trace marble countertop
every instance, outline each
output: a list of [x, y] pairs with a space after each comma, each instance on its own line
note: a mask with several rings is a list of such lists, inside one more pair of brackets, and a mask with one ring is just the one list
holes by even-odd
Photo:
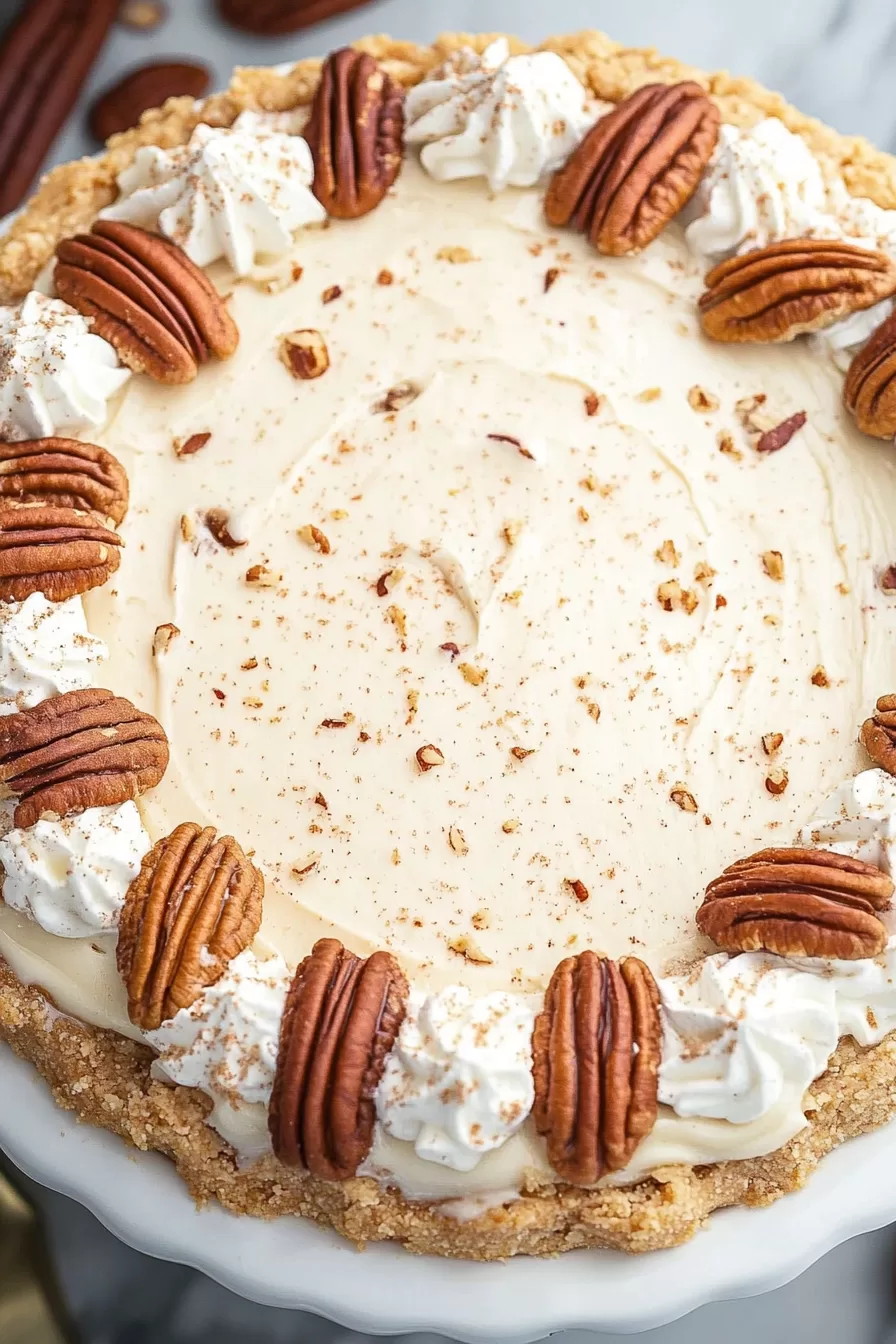
[[[892, 79], [896, 66], [896, 11], [877, 0], [755, 0], [738, 5], [712, 0], [553, 0], [550, 5], [534, 0], [378, 0], [361, 10], [291, 38], [263, 41], [240, 36], [215, 19], [211, 0], [170, 0], [170, 21], [148, 36], [117, 30], [101, 57], [81, 104], [54, 147], [48, 163], [74, 158], [95, 148], [84, 130], [84, 112], [92, 94], [132, 65], [157, 56], [195, 55], [213, 68], [217, 83], [223, 84], [233, 64], [269, 64], [327, 51], [363, 33], [378, 31], [424, 42], [443, 29], [509, 31], [534, 41], [551, 31], [598, 27], [625, 44], [655, 47], [706, 69], [731, 68], [780, 90], [803, 109], [845, 131], [865, 134], [879, 145], [896, 150], [896, 103]], [[308, 1316], [255, 1307], [186, 1268], [155, 1262], [119, 1244], [89, 1213], [59, 1195], [34, 1191], [47, 1214], [58, 1269], [87, 1344], [283, 1344], [307, 1340], [320, 1344], [363, 1344], [362, 1337]], [[896, 1235], [887, 1229], [859, 1238], [833, 1252], [793, 1283], [761, 1298], [709, 1306], [676, 1323], [644, 1335], [645, 1344], [788, 1343], [811, 1338], [817, 1344], [884, 1344], [889, 1335]], [[623, 1336], [583, 1335], [580, 1344], [622, 1344]], [[0, 0], [0, 18], [18, 7]], [[412, 1336], [420, 1344], [436, 1337]]]

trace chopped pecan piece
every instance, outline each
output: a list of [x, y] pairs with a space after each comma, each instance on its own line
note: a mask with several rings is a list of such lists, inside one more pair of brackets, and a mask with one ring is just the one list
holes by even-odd
[[362, 961], [335, 939], [321, 939], [298, 968], [288, 994], [281, 1024], [277, 1066], [269, 1109], [269, 1125], [274, 1153], [287, 1165], [305, 1167], [315, 1176], [332, 1181], [352, 1176], [371, 1148], [375, 1118], [375, 1091], [405, 1014], [408, 986], [394, 957], [380, 950]]
[[875, 912], [888, 905], [894, 889], [889, 877], [871, 864], [821, 849], [765, 849], [730, 866], [707, 886], [704, 901], [696, 916], [698, 928], [722, 948], [729, 951], [767, 950], [779, 955], [859, 959], [878, 955], [887, 944], [887, 929]]
[[223, 359], [233, 355], [238, 343], [238, 332], [221, 297], [201, 269], [178, 247], [163, 237], [124, 222], [98, 219], [90, 232], [58, 243], [55, 282], [58, 296], [92, 320], [93, 330], [112, 344], [123, 364], [137, 372], [144, 372], [160, 383], [181, 384], [192, 380], [211, 354]]
[[329, 353], [325, 340], [317, 329], [301, 329], [286, 334], [281, 338], [279, 348], [281, 360], [289, 372], [296, 378], [302, 380], [312, 380], [322, 376], [330, 366]]
[[723, 342], [785, 342], [802, 333], [823, 329], [851, 313], [868, 308], [896, 291], [896, 264], [886, 254], [844, 242], [802, 238], [781, 241], [723, 261], [705, 276], [706, 290], [698, 301], [702, 325], [706, 335]]
[[892, 775], [896, 775], [896, 695], [891, 694], [880, 697], [877, 701], [874, 715], [863, 723], [860, 734], [860, 740], [874, 763]]
[[552, 226], [570, 225], [587, 235], [597, 250], [610, 255], [623, 255], [641, 250], [658, 235], [693, 194], [714, 149], [720, 125], [720, 111], [698, 84], [688, 81], [673, 85], [645, 84], [600, 119], [552, 179], [545, 198], [545, 216]]
[[125, 75], [101, 93], [92, 104], [88, 116], [89, 129], [96, 140], [104, 142], [114, 134], [135, 127], [146, 110], [161, 107], [168, 98], [186, 95], [199, 99], [207, 92], [210, 84], [210, 73], [207, 67], [195, 63], [182, 61], [153, 61], [128, 70]]
[[127, 513], [129, 494], [127, 475], [120, 462], [104, 448], [85, 442], [64, 438], [51, 437], [35, 440], [0, 444], [0, 495], [19, 502], [40, 502], [94, 512], [118, 525]]
[[13, 817], [16, 827], [32, 826], [45, 812], [62, 816], [98, 806], [113, 806], [135, 798], [161, 781], [169, 759], [167, 735], [156, 719], [106, 690], [89, 688], [56, 695], [31, 708], [0, 718], [0, 780], [18, 800]]
[[538, 1132], [546, 1137], [549, 1162], [563, 1179], [578, 1184], [592, 1185], [605, 1173], [626, 1167], [641, 1141], [651, 1132], [657, 1116], [657, 1076], [662, 1043], [658, 991], [652, 973], [642, 961], [630, 957], [618, 964], [589, 950], [561, 962], [554, 972], [533, 1035], [534, 1119]]
[[868, 341], [854, 356], [847, 373], [843, 392], [845, 404], [855, 418], [858, 428], [866, 434], [884, 439], [893, 439], [896, 434], [896, 312], [876, 329]]
[[219, 12], [232, 25], [251, 33], [263, 36], [278, 36], [294, 32], [359, 7], [370, 0], [217, 0]]
[[117, 952], [118, 968], [127, 990], [129, 1017], [142, 1030], [153, 1030], [197, 1000], [203, 989], [219, 980], [232, 960], [248, 947], [260, 927], [264, 879], [232, 836], [218, 837], [213, 827], [203, 829], [194, 823], [184, 823], [153, 846], [142, 861], [141, 870], [128, 889], [121, 915]]
[[121, 539], [96, 514], [67, 507], [38, 504], [0, 504], [0, 601], [20, 601], [39, 591], [52, 601], [62, 601], [105, 583], [119, 567]]
[[778, 451], [789, 443], [795, 434], [805, 425], [807, 418], [806, 412], [800, 411], [795, 413], [780, 423], [762, 432], [755, 444], [755, 450], [761, 454], [769, 454]]
[[304, 135], [311, 149], [314, 165], [313, 191], [330, 216], [344, 219], [360, 217], [378, 206], [402, 168], [403, 92], [369, 54], [343, 47], [325, 60]]

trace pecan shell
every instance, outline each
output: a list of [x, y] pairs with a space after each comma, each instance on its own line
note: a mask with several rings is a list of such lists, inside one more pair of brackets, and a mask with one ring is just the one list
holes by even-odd
[[143, 792], [159, 783], [167, 766], [169, 753], [166, 734], [155, 718], [107, 690], [90, 688], [68, 692], [49, 698], [38, 705], [0, 719], [0, 780], [9, 794], [19, 796], [13, 819], [17, 827], [30, 827], [46, 812], [61, 816], [99, 806], [113, 806], [138, 797]]
[[876, 765], [892, 775], [896, 775], [896, 695], [891, 694], [880, 697], [877, 701], [874, 715], [863, 723], [860, 734], [861, 742]]
[[61, 241], [56, 250], [55, 286], [59, 297], [92, 320], [93, 330], [112, 344], [123, 364], [162, 383], [181, 384], [192, 380], [211, 354], [223, 359], [235, 353], [239, 334], [216, 288], [182, 250], [168, 240], [125, 222], [99, 219], [89, 233]]
[[0, 495], [19, 503], [39, 502], [86, 511], [91, 511], [118, 525], [126, 515], [129, 499], [128, 479], [122, 464], [106, 449], [89, 443], [65, 438], [51, 437], [14, 443], [0, 443]]
[[33, 0], [19, 8], [19, 17], [5, 32], [0, 49], [0, 215], [5, 215], [21, 203], [40, 168], [53, 141], [72, 110], [91, 67], [117, 14], [118, 0]]
[[352, 1176], [371, 1148], [375, 1118], [374, 1094], [405, 1013], [408, 985], [393, 956], [379, 951], [362, 961], [335, 939], [321, 939], [298, 968], [289, 992], [281, 1025], [277, 1067], [269, 1109], [269, 1125], [274, 1151], [286, 1165], [303, 1166], [316, 1176], [330, 1181]]
[[38, 504], [17, 504], [0, 502], [0, 601], [21, 601], [36, 592], [42, 592], [51, 601], [62, 601], [102, 584], [119, 568], [121, 540], [116, 533], [106, 528], [102, 519], [95, 514], [68, 507]]
[[170, 97], [183, 96], [201, 98], [208, 90], [210, 83], [210, 73], [207, 67], [192, 62], [154, 61], [132, 68], [113, 85], [104, 90], [95, 100], [90, 108], [88, 122], [91, 133], [97, 141], [104, 142], [114, 134], [136, 126], [143, 112], [151, 108], [160, 108]]
[[313, 192], [331, 217], [346, 219], [359, 217], [375, 209], [395, 180], [401, 167], [404, 117], [402, 91], [370, 55], [344, 47], [325, 60], [304, 135], [311, 149], [314, 165]]
[[885, 254], [845, 242], [813, 239], [790, 239], [725, 260], [705, 276], [706, 289], [698, 302], [704, 333], [720, 342], [787, 342], [802, 333], [821, 330], [853, 312], [867, 308], [896, 292], [896, 264]]
[[153, 1030], [195, 1001], [203, 990], [221, 978], [230, 962], [250, 945], [260, 926], [264, 886], [263, 877], [231, 836], [218, 837], [214, 829], [186, 822], [156, 844], [143, 859], [140, 872], [129, 887], [121, 915], [117, 954], [119, 971], [127, 990], [130, 1021], [144, 1030]]
[[641, 250], [656, 237], [692, 196], [717, 143], [720, 121], [719, 110], [699, 84], [687, 81], [673, 85], [651, 84], [643, 86], [599, 120], [552, 179], [545, 198], [545, 215], [551, 226], [571, 226], [586, 234], [598, 252], [620, 256]]
[[854, 417], [858, 428], [866, 434], [884, 439], [893, 439], [896, 434], [896, 312], [877, 328], [864, 346], [856, 353], [849, 366], [844, 386], [844, 402]]
[[643, 1138], [651, 1132], [657, 1116], [657, 1076], [661, 1053], [661, 1031], [658, 990], [650, 969], [636, 958], [627, 958], [620, 964], [588, 951], [562, 961], [554, 972], [533, 1035], [534, 1120], [538, 1132], [546, 1137], [548, 1158], [560, 1177], [574, 1184], [593, 1185], [604, 1173], [625, 1168]]
[[272, 36], [288, 34], [360, 7], [370, 0], [218, 0], [218, 8], [223, 18], [236, 27], [257, 35]]
[[887, 929], [875, 912], [887, 906], [894, 890], [890, 878], [871, 864], [821, 849], [765, 849], [728, 867], [707, 886], [704, 902], [697, 913], [697, 927], [721, 948], [730, 951], [766, 950], [779, 955], [859, 959], [878, 955], [887, 944]]

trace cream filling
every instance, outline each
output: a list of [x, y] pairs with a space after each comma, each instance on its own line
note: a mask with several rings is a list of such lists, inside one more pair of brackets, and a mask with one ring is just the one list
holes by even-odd
[[[389, 946], [418, 985], [539, 990], [566, 951], [638, 952], [656, 968], [702, 951], [692, 919], [704, 883], [734, 859], [766, 844], [788, 843], [822, 797], [859, 768], [855, 729], [896, 668], [876, 571], [896, 555], [896, 467], [886, 450], [855, 433], [840, 407], [841, 377], [806, 346], [724, 349], [701, 339], [694, 305], [700, 278], [675, 227], [638, 259], [598, 258], [579, 237], [548, 233], [534, 189], [490, 199], [482, 183], [437, 185], [407, 161], [395, 192], [370, 217], [303, 233], [292, 257], [303, 276], [276, 295], [237, 283], [231, 304], [242, 335], [237, 357], [173, 391], [133, 378], [102, 441], [125, 462], [135, 502], [123, 529], [128, 548], [119, 574], [87, 600], [89, 627], [111, 645], [104, 682], [159, 715], [172, 740], [172, 767], [142, 808], [152, 835], [190, 817], [232, 832], [256, 855], [268, 879], [260, 944], [297, 963], [315, 937], [333, 932], [359, 953]], [[132, 1035], [112, 957], [91, 945], [64, 945], [0, 908], [0, 949], [20, 978], [44, 984], [64, 1012]], [[663, 1115], [638, 1164], [748, 1156], [776, 1148], [804, 1123], [798, 1095], [748, 1125]], [[760, 392], [777, 419], [805, 409], [809, 421], [782, 452], [760, 458], [743, 435], [735, 404]], [[299, 326], [324, 333], [332, 366], [317, 382], [295, 382], [277, 358], [279, 336]], [[458, 1193], [533, 1165], [525, 1129], [470, 1173], [426, 1172]], [[199, 525], [185, 542], [180, 518], [225, 506], [242, 548], [219, 550]], [[656, 588], [673, 577], [698, 597], [693, 613], [662, 610]], [[388, 1141], [388, 1168], [414, 1188], [411, 1145]], [[176, 459], [172, 442], [206, 431], [212, 438], [196, 456]], [[418, 396], [396, 412], [383, 407], [388, 389], [410, 383]], [[426, 743], [440, 748], [445, 764], [421, 774], [414, 753]], [[182, 633], [154, 660], [152, 631], [168, 621]], [[787, 768], [789, 787], [776, 798], [764, 788], [771, 764]], [[760, 557], [771, 550], [783, 556], [784, 581], [770, 579]], [[270, 588], [244, 581], [254, 564], [282, 577]], [[698, 414], [687, 395], [697, 385], [720, 405]], [[313, 524], [329, 539], [322, 555], [297, 534]], [[762, 752], [761, 737], [785, 734], [775, 763]], [[682, 810], [669, 796], [685, 789], [697, 811]], [[389, 569], [395, 586], [380, 598], [375, 583]], [[740, 456], [718, 451], [726, 431]]]

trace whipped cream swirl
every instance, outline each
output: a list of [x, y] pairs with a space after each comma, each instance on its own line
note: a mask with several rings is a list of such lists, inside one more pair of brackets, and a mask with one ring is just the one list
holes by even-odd
[[91, 333], [88, 321], [64, 302], [32, 290], [18, 306], [0, 307], [0, 437], [8, 441], [21, 441], [105, 426], [108, 402], [130, 376], [129, 370], [120, 367], [111, 344]]
[[412, 993], [396, 1045], [387, 1059], [377, 1094], [377, 1112], [384, 1130], [393, 1137], [413, 1142], [418, 1157], [464, 1172], [472, 1170], [484, 1154], [499, 1147], [518, 1130], [531, 1109], [533, 1098], [531, 1038], [536, 1008], [520, 996], [498, 992], [476, 998], [468, 988], [455, 985], [433, 994]]
[[892, 876], [896, 876], [896, 779], [881, 769], [873, 768], [845, 781], [826, 799], [800, 833], [800, 843], [807, 846], [822, 848], [873, 864]]
[[50, 601], [41, 593], [33, 593], [25, 601], [0, 604], [0, 716], [31, 707], [49, 697], [91, 685], [93, 668], [109, 655], [104, 642], [89, 633], [80, 596], [59, 603]]
[[266, 1113], [275, 1074], [280, 1023], [292, 974], [279, 954], [263, 961], [249, 948], [233, 959], [224, 975], [192, 1004], [145, 1038], [160, 1053], [153, 1066], [155, 1073], [177, 1084], [203, 1089], [215, 1103], [209, 1122], [248, 1161], [270, 1150]]
[[143, 227], [156, 228], [180, 246], [197, 265], [206, 266], [224, 257], [238, 276], [248, 274], [258, 257], [278, 255], [290, 247], [297, 228], [325, 220], [326, 213], [311, 191], [313, 168], [310, 148], [303, 138], [273, 129], [260, 116], [243, 113], [230, 129], [198, 124], [187, 145], [168, 149], [144, 145], [118, 179], [120, 198], [100, 214], [105, 217], [125, 220]]
[[532, 186], [563, 163], [599, 115], [600, 105], [590, 101], [585, 90], [559, 55], [546, 51], [511, 57], [506, 39], [500, 38], [490, 44], [480, 56], [466, 47], [454, 55], [425, 80], [408, 91], [405, 106], [407, 143], [422, 145], [421, 160], [428, 173], [439, 181], [484, 176], [495, 193], [508, 186]]
[[128, 886], [139, 872], [141, 861], [151, 845], [134, 801], [116, 806], [94, 808], [56, 820], [42, 819], [30, 827], [13, 829], [0, 839], [0, 864], [3, 870], [2, 895], [5, 904], [30, 917], [49, 933], [66, 938], [87, 938], [116, 928]]

